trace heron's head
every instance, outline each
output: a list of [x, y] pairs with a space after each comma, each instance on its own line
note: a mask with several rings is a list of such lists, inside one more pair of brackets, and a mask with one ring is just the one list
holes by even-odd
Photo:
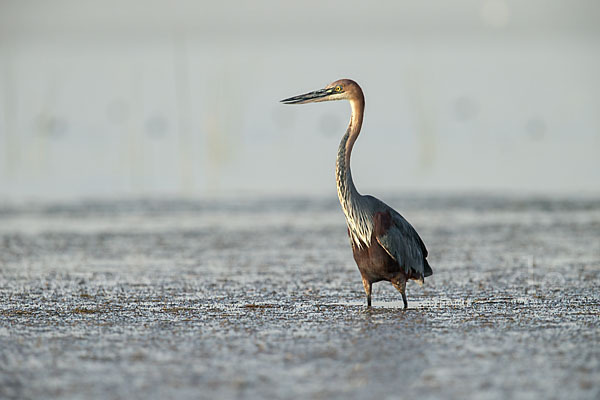
[[289, 104], [303, 104], [307, 103], [340, 100], [349, 100], [362, 99], [363, 97], [362, 91], [359, 85], [351, 79], [340, 79], [328, 85], [324, 88], [304, 94], [281, 100], [282, 103]]

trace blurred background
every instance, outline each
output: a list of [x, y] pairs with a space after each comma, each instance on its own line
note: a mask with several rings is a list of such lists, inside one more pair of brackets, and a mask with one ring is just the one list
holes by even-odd
[[361, 192], [405, 192], [466, 191], [573, 196], [600, 192], [600, 3], [596, 0], [567, 0], [345, 1], [175, 1], [1, 0], [0, 5], [0, 201], [158, 196], [199, 197], [286, 195], [335, 196], [334, 169], [337, 146], [349, 119], [349, 106], [344, 102], [284, 107], [278, 100], [319, 88], [340, 77], [352, 78], [362, 85], [367, 101], [365, 123], [353, 156], [353, 175]]

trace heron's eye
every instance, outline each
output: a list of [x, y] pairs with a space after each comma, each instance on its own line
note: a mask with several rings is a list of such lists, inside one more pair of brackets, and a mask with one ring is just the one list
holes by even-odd
[[342, 91], [342, 87], [338, 85], [338, 86], [335, 87], [335, 91], [337, 92], [341, 92]]

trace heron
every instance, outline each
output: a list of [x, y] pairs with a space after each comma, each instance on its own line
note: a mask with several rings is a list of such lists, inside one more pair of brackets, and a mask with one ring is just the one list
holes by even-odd
[[281, 100], [285, 104], [302, 104], [327, 101], [348, 100], [351, 107], [351, 118], [347, 129], [339, 145], [336, 163], [336, 180], [338, 197], [347, 222], [347, 230], [354, 258], [361, 275], [367, 301], [367, 307], [371, 307], [372, 284], [381, 281], [389, 281], [401, 294], [405, 310], [408, 306], [406, 295], [406, 282], [413, 279], [422, 285], [425, 277], [432, 275], [432, 270], [427, 260], [428, 252], [424, 243], [412, 225], [399, 213], [382, 201], [372, 196], [359, 194], [352, 179], [350, 164], [351, 151], [360, 133], [363, 120], [365, 103], [362, 89], [355, 81], [348, 79], [340, 79], [321, 89]]

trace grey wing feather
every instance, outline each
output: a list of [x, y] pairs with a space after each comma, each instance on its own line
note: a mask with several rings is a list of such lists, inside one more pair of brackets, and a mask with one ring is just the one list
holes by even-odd
[[393, 209], [389, 208], [389, 211], [392, 217], [392, 224], [385, 234], [377, 237], [379, 243], [404, 269], [407, 274], [410, 268], [420, 276], [428, 276], [432, 274], [431, 269], [426, 259], [428, 252], [422, 240], [412, 225]]

